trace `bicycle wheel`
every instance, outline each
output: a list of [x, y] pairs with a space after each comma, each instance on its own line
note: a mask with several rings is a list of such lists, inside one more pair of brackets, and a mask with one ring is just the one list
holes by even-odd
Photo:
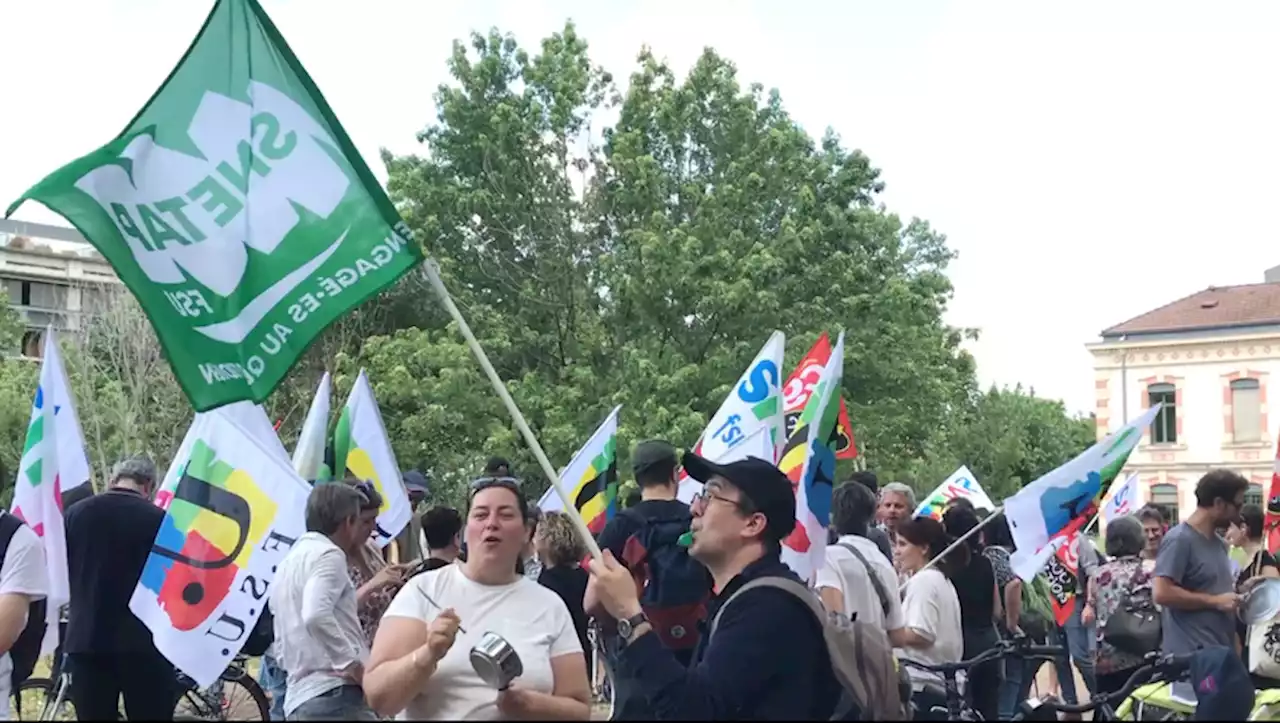
[[188, 679], [183, 676], [185, 687], [174, 711], [174, 721], [268, 721], [270, 704], [265, 693], [245, 670], [238, 668], [228, 668], [215, 684], [201, 691]]
[[65, 692], [63, 692], [63, 699], [57, 706], [56, 710], [45, 710], [55, 703], [57, 690], [51, 680], [42, 678], [30, 678], [19, 685], [12, 695], [10, 702], [10, 716], [12, 720], [27, 721], [52, 720], [57, 721], [77, 721], [74, 706]]

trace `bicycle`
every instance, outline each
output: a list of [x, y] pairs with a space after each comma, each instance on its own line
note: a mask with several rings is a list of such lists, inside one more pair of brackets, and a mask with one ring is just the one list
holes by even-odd
[[[1079, 715], [1092, 711], [1094, 721], [1144, 720], [1141, 718], [1132, 718], [1126, 708], [1135, 692], [1144, 686], [1161, 685], [1183, 679], [1188, 675], [1193, 655], [1163, 655], [1158, 652], [1153, 652], [1144, 657], [1145, 663], [1133, 672], [1122, 688], [1112, 693], [1093, 696], [1088, 702], [1077, 704], [1068, 704], [1053, 696], [1023, 701], [1014, 716], [1013, 721], [1057, 721], [1060, 713]], [[1119, 709], [1112, 706], [1116, 701], [1123, 701]]]
[[[942, 686], [929, 682], [912, 682], [913, 692], [918, 685], [936, 697], [944, 697], [947, 706], [932, 706], [928, 712], [935, 714], [945, 714], [947, 720], [984, 721], [985, 717], [966, 702], [958, 680], [958, 674], [981, 664], [1008, 657], [1015, 657], [1026, 660], [1038, 660], [1052, 661], [1061, 657], [1066, 652], [1062, 646], [1050, 645], [1032, 645], [1026, 637], [1012, 640], [1002, 640], [994, 647], [970, 659], [949, 664], [933, 665], [919, 663], [905, 658], [899, 659], [900, 665], [942, 675], [943, 681]], [[911, 705], [913, 720], [919, 711], [914, 700]]]
[[[202, 689], [188, 676], [175, 669], [175, 677], [179, 691], [173, 717], [174, 721], [268, 721], [270, 704], [265, 693], [246, 669], [247, 656], [237, 655], [212, 686]], [[61, 656], [55, 656], [50, 678], [31, 678], [19, 685], [13, 695], [17, 702], [12, 711], [16, 720], [22, 720], [23, 699], [29, 695], [35, 699], [44, 701], [35, 720], [43, 721], [66, 720], [77, 720], [74, 705], [70, 699], [71, 674], [63, 669]], [[122, 709], [119, 714], [121, 720], [127, 720]], [[236, 694], [243, 691], [243, 699]]]

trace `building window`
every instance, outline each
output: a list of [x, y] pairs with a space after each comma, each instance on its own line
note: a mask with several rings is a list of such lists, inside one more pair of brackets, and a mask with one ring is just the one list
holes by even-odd
[[1261, 485], [1255, 484], [1250, 484], [1245, 494], [1244, 501], [1245, 505], [1255, 505], [1262, 506], [1263, 500], [1263, 494]]
[[1170, 512], [1170, 526], [1178, 524], [1180, 519], [1179, 510], [1179, 496], [1177, 486], [1172, 484], [1155, 484], [1150, 489], [1150, 503], [1160, 505]]
[[36, 359], [42, 358], [43, 350], [43, 337], [44, 331], [39, 329], [29, 329], [23, 333], [21, 342], [22, 346], [21, 350], [21, 354], [26, 357]]
[[65, 287], [53, 284], [32, 281], [24, 283], [26, 297], [22, 303], [39, 309], [54, 310], [64, 310], [66, 306], [66, 291]]
[[1238, 443], [1259, 441], [1262, 439], [1261, 418], [1260, 385], [1258, 379], [1241, 379], [1230, 382], [1230, 388], [1232, 408], [1233, 440]]
[[1160, 403], [1164, 405], [1157, 414], [1153, 422], [1151, 430], [1151, 441], [1155, 444], [1172, 444], [1177, 442], [1176, 407], [1175, 409], [1176, 391], [1174, 385], [1166, 383], [1156, 383], [1148, 386], [1149, 407]]

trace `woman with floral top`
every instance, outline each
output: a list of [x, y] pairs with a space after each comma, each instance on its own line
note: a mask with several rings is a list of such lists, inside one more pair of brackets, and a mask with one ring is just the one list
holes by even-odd
[[[384, 559], [381, 551], [371, 540], [356, 552], [348, 555], [348, 573], [357, 592], [357, 614], [367, 642], [371, 647], [381, 618], [402, 585], [404, 575], [410, 566], [389, 564]], [[381, 506], [381, 497], [370, 482], [361, 482], [354, 485], [363, 492], [375, 508]]]
[[1143, 657], [1116, 648], [1109, 644], [1104, 635], [1107, 621], [1129, 601], [1152, 597], [1152, 576], [1144, 568], [1141, 555], [1146, 543], [1146, 537], [1141, 522], [1132, 515], [1109, 521], [1106, 527], [1106, 551], [1110, 561], [1098, 567], [1093, 576], [1089, 578], [1085, 606], [1082, 612], [1082, 621], [1087, 625], [1096, 621], [1097, 641], [1095, 653], [1095, 670], [1098, 690], [1092, 692], [1096, 695], [1112, 693], [1122, 689], [1134, 670], [1143, 664]]

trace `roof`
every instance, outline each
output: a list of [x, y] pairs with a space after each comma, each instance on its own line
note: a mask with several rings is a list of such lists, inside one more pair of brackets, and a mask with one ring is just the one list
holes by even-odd
[[38, 239], [47, 239], [87, 244], [86, 240], [74, 229], [38, 223], [27, 222], [0, 218], [0, 233], [6, 233], [18, 236], [23, 236]]
[[1103, 331], [1102, 337], [1112, 337], [1125, 334], [1149, 334], [1255, 326], [1280, 325], [1280, 283], [1260, 283], [1222, 287], [1211, 287], [1130, 319]]

